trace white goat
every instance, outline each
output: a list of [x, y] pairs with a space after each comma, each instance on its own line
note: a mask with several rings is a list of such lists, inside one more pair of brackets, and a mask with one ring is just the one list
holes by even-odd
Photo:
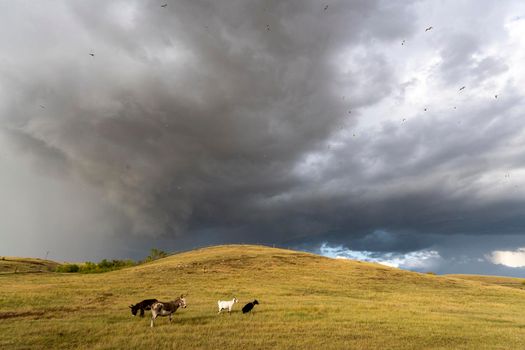
[[218, 302], [218, 306], [219, 310], [218, 313], [221, 313], [222, 310], [228, 309], [229, 314], [230, 313], [234, 304], [238, 302], [237, 298], [234, 297], [231, 301], [223, 301], [219, 300]]

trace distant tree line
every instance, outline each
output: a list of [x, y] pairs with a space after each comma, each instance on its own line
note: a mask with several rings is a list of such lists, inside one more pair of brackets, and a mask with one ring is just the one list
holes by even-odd
[[104, 259], [97, 263], [88, 261], [83, 263], [68, 263], [60, 265], [55, 268], [55, 272], [68, 273], [99, 273], [112, 271], [148, 262], [162, 258], [167, 257], [167, 252], [154, 248], [150, 250], [150, 254], [143, 260], [137, 262], [129, 259], [123, 260], [114, 259], [110, 260]]

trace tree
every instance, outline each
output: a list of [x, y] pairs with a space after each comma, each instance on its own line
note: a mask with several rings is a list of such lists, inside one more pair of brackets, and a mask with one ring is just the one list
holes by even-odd
[[152, 248], [150, 251], [150, 255], [144, 260], [147, 262], [155, 260], [166, 257], [169, 255], [167, 253], [161, 250], [156, 248]]

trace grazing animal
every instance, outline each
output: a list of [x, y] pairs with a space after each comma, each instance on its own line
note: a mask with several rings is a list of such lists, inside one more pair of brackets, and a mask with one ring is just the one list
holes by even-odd
[[133, 304], [128, 307], [131, 309], [132, 316], [136, 316], [139, 309], [140, 311], [140, 317], [144, 317], [144, 311], [146, 310], [150, 310], [152, 305], [159, 301], [156, 299], [146, 299], [134, 305]]
[[255, 301], [246, 304], [242, 309], [243, 314], [250, 312], [254, 307], [254, 306], [259, 304], [260, 303], [256, 300], [253, 300]]
[[232, 308], [234, 304], [238, 302], [238, 299], [234, 297], [231, 301], [223, 301], [219, 300], [218, 302], [218, 306], [219, 310], [218, 313], [221, 313], [222, 310], [228, 309], [228, 312], [231, 313]]
[[152, 312], [150, 327], [154, 327], [154, 320], [159, 316], [169, 316], [170, 323], [172, 320], [172, 314], [176, 312], [179, 307], [183, 308], [187, 307], [186, 301], [184, 295], [182, 295], [174, 301], [166, 302], [158, 302], [154, 303], [151, 307], [151, 314]]

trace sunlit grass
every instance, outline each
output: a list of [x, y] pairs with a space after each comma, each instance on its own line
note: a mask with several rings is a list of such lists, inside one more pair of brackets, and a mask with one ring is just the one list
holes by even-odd
[[[8, 274], [0, 276], [0, 348], [18, 349], [35, 348], [126, 349], [253, 348], [257, 349], [290, 348], [319, 349], [525, 349], [525, 291], [455, 278], [414, 273], [361, 262], [328, 259], [310, 254], [256, 246], [222, 246], [179, 254], [139, 266], [102, 274], [91, 275], [69, 274]], [[147, 298], [170, 300], [183, 293], [187, 293], [188, 308], [177, 311], [172, 324], [165, 318], [158, 318], [153, 329], [149, 328], [149, 311], [143, 319], [131, 316], [128, 305]], [[231, 314], [217, 315], [217, 299], [229, 299], [235, 295], [240, 301]], [[260, 302], [253, 315], [243, 315], [240, 311], [243, 305], [255, 298]]]

